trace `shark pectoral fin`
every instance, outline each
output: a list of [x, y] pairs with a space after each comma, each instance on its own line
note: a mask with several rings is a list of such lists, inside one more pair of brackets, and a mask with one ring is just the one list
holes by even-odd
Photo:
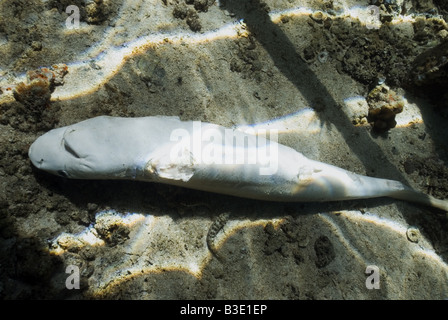
[[89, 151], [93, 150], [97, 150], [98, 146], [97, 145], [97, 140], [92, 139], [85, 130], [67, 129], [64, 133], [63, 137], [61, 142], [65, 151], [72, 156], [79, 159], [85, 158], [90, 154], [95, 153]]

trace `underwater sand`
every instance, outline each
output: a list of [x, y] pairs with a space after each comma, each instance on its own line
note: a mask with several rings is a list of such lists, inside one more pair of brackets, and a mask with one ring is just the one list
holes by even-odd
[[[381, 7], [381, 21], [370, 24], [362, 10], [376, 1], [332, 0], [201, 1], [168, 0], [134, 1], [30, 1], [10, 0], [0, 2], [0, 171], [0, 298], [5, 299], [420, 299], [446, 299], [448, 295], [448, 220], [446, 214], [434, 209], [387, 198], [331, 203], [276, 203], [248, 200], [150, 183], [126, 181], [78, 181], [59, 178], [34, 169], [28, 157], [29, 144], [49, 130], [101, 115], [133, 117], [159, 115], [178, 116], [184, 120], [201, 120], [226, 126], [267, 125], [279, 129], [279, 142], [298, 150], [308, 157], [366, 175], [402, 181], [416, 189], [441, 199], [448, 198], [447, 98], [442, 88], [446, 88], [446, 65], [436, 63], [446, 54], [437, 48], [448, 38], [448, 6], [441, 0], [397, 0], [398, 6]], [[61, 63], [67, 64], [69, 72], [51, 94], [51, 102], [38, 107], [15, 100], [13, 92], [28, 71]], [[367, 118], [369, 92], [382, 81], [403, 99], [404, 110], [396, 116], [397, 125], [383, 132], [375, 132]], [[66, 26], [68, 4], [78, 6], [82, 17], [78, 28], [70, 29]], [[67, 266], [79, 267], [80, 289], [66, 289]], [[366, 269], [373, 265], [379, 272], [379, 289], [368, 288]], [[414, 64], [415, 59], [426, 52], [436, 65]], [[417, 75], [423, 76], [423, 84], [415, 81]]]

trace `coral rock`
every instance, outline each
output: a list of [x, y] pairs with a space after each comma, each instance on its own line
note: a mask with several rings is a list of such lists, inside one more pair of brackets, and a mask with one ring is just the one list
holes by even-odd
[[378, 132], [384, 132], [396, 126], [395, 116], [403, 111], [404, 103], [403, 98], [398, 95], [385, 84], [381, 84], [374, 88], [368, 95], [367, 100], [369, 106], [368, 121], [373, 124], [373, 129]]
[[34, 113], [40, 113], [49, 105], [52, 91], [53, 93], [55, 87], [63, 84], [63, 78], [68, 71], [68, 67], [64, 64], [58, 64], [53, 66], [50, 68], [45, 68], [45, 67], [35, 70], [28, 71], [26, 75], [27, 79], [25, 84], [24, 82], [18, 84], [13, 91], [14, 98], [19, 102], [20, 102], [30, 109]]

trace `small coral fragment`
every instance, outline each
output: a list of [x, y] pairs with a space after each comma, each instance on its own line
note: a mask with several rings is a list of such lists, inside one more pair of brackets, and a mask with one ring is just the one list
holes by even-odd
[[375, 87], [368, 95], [367, 100], [369, 107], [368, 120], [373, 125], [373, 129], [378, 132], [384, 132], [396, 126], [395, 116], [403, 111], [404, 103], [403, 99], [392, 90], [386, 84], [382, 84]]
[[44, 67], [36, 70], [28, 71], [26, 75], [26, 83], [22, 82], [17, 85], [14, 90], [13, 93], [15, 99], [23, 104], [27, 107], [34, 113], [40, 113], [49, 105], [52, 91], [54, 91], [55, 87], [63, 84], [63, 77], [68, 73], [68, 67], [64, 64], [56, 64], [49, 68]]
[[[214, 4], [215, 0], [185, 0], [185, 3], [177, 3], [173, 11], [173, 17], [183, 20], [185, 19], [187, 24], [193, 32], [197, 32], [201, 31], [202, 27], [199, 18], [198, 12], [207, 12], [209, 7]], [[188, 5], [193, 5], [194, 9], [187, 6]]]
[[127, 225], [123, 223], [123, 219], [112, 211], [108, 211], [104, 213], [97, 216], [96, 222], [94, 226], [99, 237], [107, 243], [107, 244], [112, 246], [118, 243], [121, 243], [127, 240], [129, 237], [128, 235], [130, 231]]
[[110, 13], [110, 10], [108, 1], [100, 0], [95, 0], [92, 2], [91, 0], [89, 4], [87, 0], [86, 2], [85, 11], [87, 17], [86, 18], [87, 23], [92, 24], [100, 24], [105, 21], [108, 17]]

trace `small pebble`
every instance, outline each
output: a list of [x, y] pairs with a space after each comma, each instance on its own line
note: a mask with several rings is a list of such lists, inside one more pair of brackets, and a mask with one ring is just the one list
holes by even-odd
[[317, 57], [320, 63], [325, 63], [328, 59], [328, 53], [327, 51], [323, 51], [319, 53], [318, 53]]
[[320, 11], [318, 11], [313, 13], [312, 13], [310, 17], [316, 22], [318, 23], [322, 23], [322, 21], [326, 20], [326, 17], [324, 13]]
[[37, 51], [41, 51], [42, 49], [42, 43], [38, 41], [33, 41], [31, 44], [31, 46], [32, 50]]
[[302, 248], [304, 248], [308, 246], [309, 242], [309, 237], [305, 234], [300, 234], [298, 237], [297, 242], [298, 240], [298, 246]]
[[444, 29], [440, 31], [437, 34], [437, 36], [441, 38], [441, 39], [445, 39], [448, 38], [448, 31]]
[[420, 233], [418, 229], [414, 227], [409, 227], [406, 232], [406, 233], [408, 240], [414, 243], [418, 243], [420, 235]]

